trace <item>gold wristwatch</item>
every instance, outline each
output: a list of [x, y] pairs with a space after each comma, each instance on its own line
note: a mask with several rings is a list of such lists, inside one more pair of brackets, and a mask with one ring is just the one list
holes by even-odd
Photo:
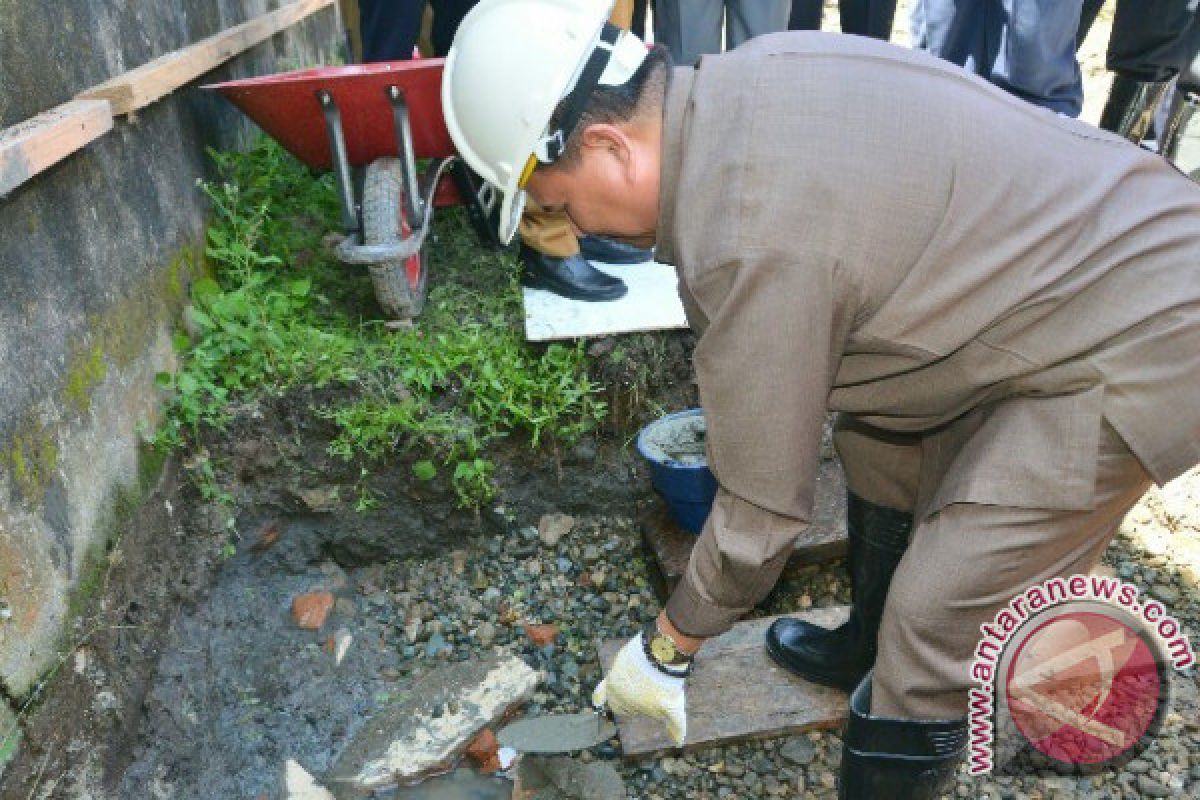
[[660, 671], [672, 677], [686, 678], [691, 672], [693, 664], [693, 657], [680, 651], [673, 640], [658, 629], [657, 620], [651, 620], [643, 630], [643, 649], [648, 660]]

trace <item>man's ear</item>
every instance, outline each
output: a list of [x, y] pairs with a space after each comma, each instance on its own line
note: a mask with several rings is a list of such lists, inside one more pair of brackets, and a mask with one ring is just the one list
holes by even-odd
[[621, 127], [605, 123], [598, 123], [587, 126], [582, 133], [581, 144], [584, 150], [596, 150], [609, 152], [623, 165], [627, 165], [631, 162], [633, 153], [633, 143], [628, 133]]

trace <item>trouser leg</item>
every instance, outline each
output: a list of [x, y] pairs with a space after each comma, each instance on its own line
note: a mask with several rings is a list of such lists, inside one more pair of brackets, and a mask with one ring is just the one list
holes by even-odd
[[568, 216], [563, 212], [545, 211], [529, 198], [521, 219], [518, 230], [521, 240], [527, 245], [541, 254], [556, 258], [568, 258], [579, 253], [579, 243]]
[[1075, 56], [1075, 36], [1079, 21], [1082, 0], [1003, 0], [999, 3], [980, 0], [922, 0], [915, 12], [914, 41], [932, 53], [972, 71], [1013, 94], [1042, 107], [1076, 117], [1082, 108], [1082, 78]]
[[1188, 0], [1147, 0], [1135, 3], [1123, 0], [1117, 6], [1107, 53], [1107, 65], [1114, 73], [1114, 79], [1100, 121], [1100, 126], [1138, 143], [1149, 134], [1155, 112], [1162, 101], [1170, 81], [1188, 65], [1191, 56], [1186, 51], [1187, 32], [1195, 16]]
[[1093, 510], [1063, 511], [961, 503], [950, 504], [916, 524], [909, 549], [893, 577], [878, 641], [871, 713], [910, 719], [947, 719], [965, 714], [968, 691], [973, 684], [969, 671], [980, 628], [1020, 591], [1054, 577], [1085, 573], [1096, 564], [1124, 516], [1151, 484], [1148, 474], [1113, 429], [1105, 423], [1098, 448]]
[[749, 39], [759, 35], [787, 30], [790, 10], [790, 0], [727, 0], [727, 49], [733, 49]]
[[633, 21], [634, 7], [634, 0], [615, 0], [614, 6], [610, 15], [609, 22], [614, 25], [625, 30], [629, 30]]
[[418, 38], [426, 0], [359, 0], [363, 61], [370, 62], [410, 59]]
[[453, 42], [454, 36], [462, 20], [478, 0], [430, 0], [434, 13], [431, 39], [436, 57], [442, 57], [446, 56]]
[[1033, 103], [1070, 116], [1077, 116], [1082, 109], [1083, 89], [1081, 72], [1075, 56], [1076, 44], [1075, 39], [1082, 8], [1082, 0], [1004, 0], [1005, 23], [1000, 26], [1001, 38], [993, 69], [992, 82]]
[[788, 30], [817, 30], [821, 29], [823, 5], [822, 0], [793, 0], [788, 21]]
[[1184, 48], [1185, 35], [1195, 15], [1195, 11], [1190, 9], [1190, 0], [1121, 0], [1117, 4], [1106, 60], [1107, 67], [1112, 71], [1133, 80], [1144, 82], [1165, 82], [1177, 75], [1190, 59]]
[[840, 0], [839, 6], [842, 32], [867, 36], [887, 41], [891, 35], [896, 7], [896, 0]]
[[692, 66], [703, 53], [721, 53], [721, 29], [724, 5], [724, 0], [656, 0], [654, 29], [656, 41], [667, 47], [675, 63], [681, 66]]

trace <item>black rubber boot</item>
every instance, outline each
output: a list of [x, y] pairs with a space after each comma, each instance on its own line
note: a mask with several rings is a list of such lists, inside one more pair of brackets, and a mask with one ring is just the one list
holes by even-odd
[[523, 266], [521, 280], [525, 286], [547, 290], [564, 297], [584, 301], [604, 301], [618, 299], [626, 294], [627, 288], [624, 282], [597, 269], [579, 254], [566, 258], [556, 258], [544, 255], [522, 243], [520, 249], [520, 258]]
[[967, 717], [949, 720], [927, 721], [870, 716], [871, 673], [868, 673], [850, 697], [849, 717], [843, 741], [838, 800], [936, 800], [953, 786], [958, 765], [966, 755], [968, 736]]
[[1141, 81], [1118, 72], [1114, 76], [1111, 89], [1098, 126], [1124, 137], [1139, 145], [1150, 131], [1155, 112], [1164, 95], [1168, 82], [1162, 81]]
[[584, 258], [590, 261], [596, 261], [607, 264], [623, 265], [628, 264], [638, 264], [653, 260], [653, 249], [644, 249], [609, 238], [597, 236], [586, 235], [579, 238], [580, 251]]
[[908, 545], [913, 523], [912, 514], [873, 504], [849, 492], [847, 504], [847, 523], [849, 542], [848, 562], [853, 603], [849, 621], [835, 629], [826, 629], [798, 619], [782, 618], [771, 625], [766, 636], [766, 651], [776, 663], [807, 680], [848, 691], [854, 688], [874, 664], [878, 631], [891, 579]]

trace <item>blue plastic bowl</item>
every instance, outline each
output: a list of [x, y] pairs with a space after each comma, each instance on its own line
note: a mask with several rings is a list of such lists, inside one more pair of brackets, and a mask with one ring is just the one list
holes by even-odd
[[698, 463], [685, 463], [674, 459], [653, 445], [655, 438], [680, 420], [703, 416], [703, 409], [690, 409], [685, 411], [669, 414], [644, 427], [639, 433], [636, 448], [649, 465], [653, 487], [665, 500], [672, 517], [681, 527], [695, 534], [700, 533], [709, 514], [716, 493], [717, 483], [702, 455]]

